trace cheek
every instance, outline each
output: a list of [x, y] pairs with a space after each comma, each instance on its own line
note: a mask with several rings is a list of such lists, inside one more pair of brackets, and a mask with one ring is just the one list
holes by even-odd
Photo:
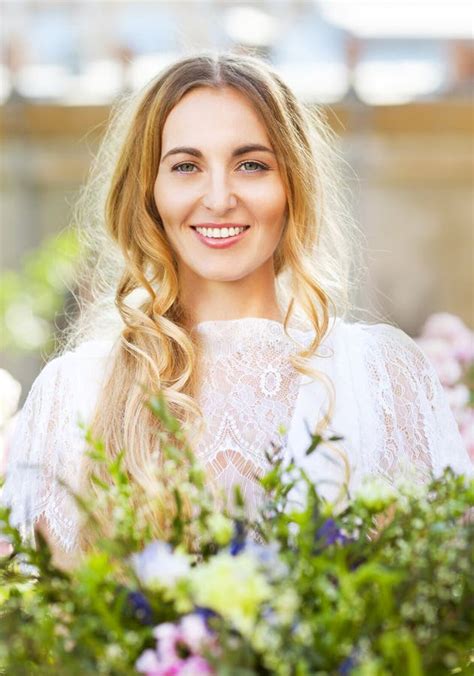
[[279, 181], [271, 186], [268, 186], [260, 191], [255, 202], [258, 219], [267, 226], [274, 225], [276, 229], [280, 229], [286, 212], [287, 202], [286, 193], [282, 184]]
[[186, 205], [185, 192], [173, 183], [170, 183], [163, 179], [158, 178], [155, 184], [154, 191], [154, 197], [156, 206], [164, 224], [174, 225], [180, 223], [186, 211]]

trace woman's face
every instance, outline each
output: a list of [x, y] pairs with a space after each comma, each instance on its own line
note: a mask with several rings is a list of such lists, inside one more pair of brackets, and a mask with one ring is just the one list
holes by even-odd
[[166, 234], [177, 257], [180, 273], [184, 268], [198, 277], [215, 281], [236, 281], [260, 271], [263, 265], [273, 274], [273, 255], [280, 239], [286, 215], [286, 194], [274, 152], [264, 124], [248, 99], [234, 88], [214, 89], [201, 86], [185, 95], [168, 116], [163, 129], [161, 158], [154, 189], [154, 196]]

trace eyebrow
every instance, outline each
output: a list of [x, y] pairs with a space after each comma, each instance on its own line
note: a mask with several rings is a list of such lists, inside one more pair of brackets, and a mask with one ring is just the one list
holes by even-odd
[[[237, 147], [232, 153], [232, 157], [237, 157], [251, 152], [260, 151], [275, 154], [272, 149], [262, 144], [253, 143]], [[171, 149], [164, 155], [161, 161], [164, 161], [168, 156], [176, 154], [187, 154], [201, 159], [203, 156], [202, 152], [196, 148], [184, 146], [180, 146]]]

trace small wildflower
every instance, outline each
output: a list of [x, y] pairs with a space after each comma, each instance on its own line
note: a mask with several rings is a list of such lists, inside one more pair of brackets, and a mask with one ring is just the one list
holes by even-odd
[[256, 619], [262, 603], [271, 598], [272, 592], [270, 587], [260, 570], [258, 563], [253, 557], [245, 552], [236, 558], [228, 553], [221, 552], [212, 559], [191, 571], [190, 577], [193, 598], [198, 605], [204, 606], [213, 610], [229, 620], [244, 634], [248, 634], [251, 630]]
[[134, 570], [142, 584], [148, 587], [152, 588], [156, 586], [161, 587], [171, 587], [181, 578], [186, 577], [190, 569], [189, 558], [183, 554], [179, 554], [173, 551], [169, 544], [161, 541], [155, 541], [148, 545], [143, 552], [132, 555], [131, 559]]
[[234, 527], [232, 521], [221, 513], [215, 513], [208, 518], [207, 523], [211, 533], [217, 543], [222, 546], [227, 545], [231, 540]]

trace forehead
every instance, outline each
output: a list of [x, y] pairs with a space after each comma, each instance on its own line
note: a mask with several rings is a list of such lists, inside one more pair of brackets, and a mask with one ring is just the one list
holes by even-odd
[[198, 146], [202, 144], [223, 141], [229, 144], [256, 143], [265, 143], [270, 144], [268, 133], [263, 120], [251, 101], [242, 93], [231, 87], [217, 89], [209, 87], [199, 87], [187, 93], [172, 110], [165, 121], [162, 138], [162, 146], [165, 153], [173, 144]]

